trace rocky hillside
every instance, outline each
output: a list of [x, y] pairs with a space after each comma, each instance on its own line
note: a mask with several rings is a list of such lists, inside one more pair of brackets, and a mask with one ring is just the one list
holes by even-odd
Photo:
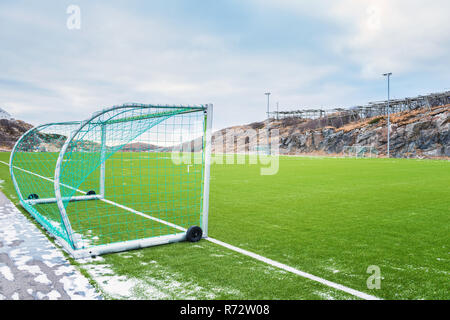
[[[317, 128], [318, 119], [314, 120], [307, 120], [296, 118], [289, 118], [277, 121], [273, 120], [268, 123], [269, 129], [278, 129], [280, 133], [280, 139], [279, 150], [281, 154], [341, 154], [345, 146], [371, 146], [375, 148], [379, 155], [385, 155], [387, 142], [386, 117], [382, 116], [366, 119], [362, 121], [350, 122], [339, 127], [328, 127]], [[450, 104], [427, 109], [418, 109], [413, 111], [391, 114], [391, 156], [396, 157], [450, 157]], [[266, 140], [264, 131], [268, 122], [259, 122], [248, 125], [233, 127], [216, 132], [213, 139], [213, 152], [223, 152], [250, 151], [255, 150], [257, 143], [264, 144]], [[257, 130], [260, 134], [255, 137], [248, 136], [244, 131], [249, 130]], [[229, 135], [228, 142], [226, 138], [220, 138], [227, 131]]]
[[0, 119], [0, 151], [11, 151], [15, 143], [20, 137], [24, 133], [34, 126], [20, 120]]
[[120, 149], [119, 151], [124, 152], [149, 152], [162, 149], [162, 148], [152, 144], [151, 144], [139, 142], [133, 142], [135, 143], [131, 143], [127, 144]]
[[[379, 155], [385, 155], [387, 142], [386, 117], [381, 116], [354, 122], [349, 120], [341, 121], [333, 126], [323, 126], [320, 119], [310, 120], [295, 118], [289, 118], [267, 122], [257, 122], [247, 125], [230, 127], [214, 133], [212, 151], [218, 153], [250, 152], [258, 150], [258, 146], [266, 145], [266, 126], [271, 130], [277, 129], [280, 133], [279, 148], [280, 154], [342, 154], [345, 146], [373, 146]], [[431, 108], [391, 114], [391, 156], [396, 157], [450, 157], [450, 104]], [[0, 151], [10, 151], [19, 137], [33, 126], [19, 120], [0, 119]], [[146, 145], [137, 143], [125, 146], [122, 151], [152, 151], [156, 149], [170, 151], [170, 148], [163, 148], [153, 145]], [[41, 139], [48, 150], [49, 138]], [[50, 144], [58, 147], [54, 140], [59, 140], [53, 137]], [[201, 147], [201, 140], [195, 141]], [[195, 146], [189, 143], [189, 148]]]

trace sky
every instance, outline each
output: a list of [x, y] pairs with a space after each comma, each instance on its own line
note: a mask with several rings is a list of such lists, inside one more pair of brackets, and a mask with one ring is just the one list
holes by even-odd
[[[153, 104], [194, 105], [210, 103], [214, 105], [213, 129], [264, 120], [266, 116], [267, 98], [263, 93], [270, 92], [270, 109], [274, 110], [278, 101], [280, 110], [349, 107], [387, 99], [387, 85], [383, 73], [392, 72], [391, 97], [400, 98], [450, 90], [450, 1], [446, 0], [304, 0], [242, 0], [86, 1], [39, 1], [1, 0], [0, 5], [0, 106], [17, 118], [33, 124], [86, 119], [94, 112], [107, 107], [132, 102]], [[68, 10], [73, 4], [79, 8], [79, 28], [68, 28], [68, 20], [73, 23], [74, 11]]]

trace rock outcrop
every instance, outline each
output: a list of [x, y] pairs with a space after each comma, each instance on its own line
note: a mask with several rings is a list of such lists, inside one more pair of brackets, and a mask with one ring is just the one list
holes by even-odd
[[[319, 119], [313, 120], [308, 120], [297, 118], [291, 118], [252, 123], [248, 125], [236, 126], [218, 131], [213, 134], [212, 151], [218, 153], [250, 152], [259, 150], [258, 147], [267, 145], [267, 127], [271, 130], [277, 129], [279, 133], [279, 154], [342, 154], [345, 146], [372, 146], [380, 156], [385, 155], [387, 147], [387, 120], [385, 116], [381, 116], [354, 122], [342, 122], [335, 127], [330, 126], [322, 127]], [[450, 157], [450, 105], [446, 105], [405, 112], [391, 114], [391, 130], [390, 143], [391, 157]], [[10, 151], [19, 137], [33, 126], [19, 120], [0, 119], [0, 151]], [[39, 137], [40, 150], [52, 151], [60, 148], [61, 137], [47, 137]], [[130, 144], [125, 146], [123, 151], [170, 151], [171, 148], [148, 145]], [[198, 144], [201, 148], [202, 140], [192, 141], [192, 147]], [[99, 147], [92, 145], [93, 150]]]
[[[387, 146], [387, 117], [382, 116], [345, 124], [340, 127], [327, 127], [310, 129], [309, 120], [315, 125], [316, 120], [293, 119], [273, 120], [268, 123], [264, 122], [254, 123], [244, 126], [233, 127], [219, 131], [214, 134], [216, 138], [226, 132], [230, 137], [218, 139], [232, 141], [219, 146], [213, 143], [213, 151], [235, 152], [253, 150], [257, 144], [267, 144], [264, 132], [268, 124], [270, 130], [277, 129], [280, 134], [280, 141], [279, 148], [280, 154], [342, 154], [345, 146], [371, 146], [381, 156], [386, 154]], [[391, 119], [390, 151], [392, 157], [450, 157], [450, 105], [436, 107], [392, 114]], [[247, 132], [256, 130], [259, 134], [255, 138], [249, 137]]]
[[34, 126], [32, 125], [20, 120], [0, 119], [0, 151], [11, 151], [15, 143], [20, 137], [24, 133]]
[[[419, 110], [395, 114], [391, 118], [390, 152], [392, 157], [450, 157], [450, 106], [434, 107], [431, 111]], [[311, 153], [319, 151], [336, 154], [343, 152], [344, 146], [373, 146], [381, 156], [386, 153], [387, 145], [387, 117], [378, 117], [357, 123], [352, 123], [337, 129], [329, 127], [317, 130], [312, 130], [294, 134], [289, 136], [281, 137], [280, 150], [287, 153]]]

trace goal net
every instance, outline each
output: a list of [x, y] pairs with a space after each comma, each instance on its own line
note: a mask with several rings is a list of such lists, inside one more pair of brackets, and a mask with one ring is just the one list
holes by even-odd
[[378, 151], [375, 147], [369, 146], [344, 146], [342, 152], [345, 157], [365, 158], [369, 158], [378, 156]]
[[[208, 223], [209, 167], [212, 105], [190, 106], [164, 106], [132, 104], [109, 108], [94, 114], [90, 119], [80, 122], [56, 123], [41, 125], [30, 130], [19, 139], [12, 152], [10, 162], [11, 175], [22, 206], [75, 257], [81, 257], [125, 250], [172, 242], [193, 239], [197, 241], [199, 237], [207, 235]], [[194, 234], [189, 231], [196, 227]]]

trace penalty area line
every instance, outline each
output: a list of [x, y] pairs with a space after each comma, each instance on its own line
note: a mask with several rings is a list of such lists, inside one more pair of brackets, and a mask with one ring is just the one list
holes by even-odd
[[[219, 240], [209, 237], [203, 239], [226, 248], [272, 266], [322, 284], [365, 300], [381, 300], [380, 298], [345, 286], [319, 277], [314, 275], [297, 269], [279, 262], [244, 249], [240, 248]], [[186, 229], [180, 226], [171, 223], [142, 213], [136, 210], [106, 199], [101, 200], [105, 202], [146, 218], [153, 220], [180, 230], [185, 231]], [[25, 170], [23, 171], [33, 174], [50, 181], [54, 181], [52, 179], [46, 178]], [[9, 166], [6, 162], [0, 161], [2, 163]], [[78, 190], [77, 191], [84, 193], [82, 190]]]

